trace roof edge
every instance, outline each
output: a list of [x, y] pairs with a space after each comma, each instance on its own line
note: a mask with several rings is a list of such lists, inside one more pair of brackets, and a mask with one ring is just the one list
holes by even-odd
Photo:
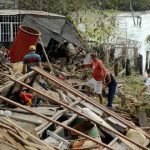
[[9, 9], [1, 9], [0, 11], [0, 15], [12, 15], [25, 14], [23, 15], [30, 14], [36, 15], [51, 16], [56, 17], [67, 18], [65, 16], [51, 13], [45, 11], [31, 10], [23, 10], [15, 9], [9, 10], [11, 9], [7, 10]]

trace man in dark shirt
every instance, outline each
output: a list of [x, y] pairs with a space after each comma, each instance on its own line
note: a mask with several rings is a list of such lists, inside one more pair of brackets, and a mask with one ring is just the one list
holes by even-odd
[[108, 85], [108, 102], [107, 107], [112, 108], [112, 105], [116, 90], [117, 83], [114, 77], [108, 69], [107, 69], [105, 81], [107, 83], [105, 83], [107, 87]]
[[31, 68], [35, 66], [39, 66], [42, 70], [41, 59], [40, 55], [39, 55], [35, 53], [36, 49], [35, 45], [31, 45], [30, 48], [30, 53], [28, 53], [28, 54], [24, 56], [23, 61], [23, 72], [22, 70], [23, 74], [24, 74], [31, 71]]

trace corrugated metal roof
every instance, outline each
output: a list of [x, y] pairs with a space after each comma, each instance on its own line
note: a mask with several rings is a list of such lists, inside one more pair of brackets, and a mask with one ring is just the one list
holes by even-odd
[[78, 46], [83, 48], [83, 45], [79, 39], [75, 29], [71, 23], [69, 22], [65, 16], [54, 14], [43, 11], [22, 10], [21, 10], [0, 10], [0, 16], [11, 15], [16, 15], [20, 14], [25, 15], [25, 18], [24, 18], [22, 23], [21, 24], [32, 27], [38, 30], [42, 33], [42, 39], [44, 39], [44, 45], [47, 46], [49, 42], [50, 38], [54, 38], [56, 40], [60, 42], [64, 41], [64, 39]]
[[23, 20], [22, 25], [28, 26], [34, 28], [42, 33], [41, 38], [42, 36], [44, 46], [47, 46], [51, 38], [52, 38], [60, 42], [60, 43], [64, 41], [64, 39], [70, 42], [71, 43], [76, 45], [82, 48], [84, 48], [83, 45], [79, 39], [79, 38], [76, 31], [74, 27], [67, 19], [68, 18], [62, 18], [55, 16], [57, 17], [49, 16], [43, 16], [39, 15], [35, 16], [35, 15], [30, 14], [25, 16]]

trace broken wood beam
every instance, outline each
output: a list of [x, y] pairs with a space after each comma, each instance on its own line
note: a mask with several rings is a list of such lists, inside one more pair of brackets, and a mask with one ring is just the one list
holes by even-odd
[[54, 74], [55, 76], [53, 69], [53, 68], [50, 62], [46, 52], [42, 41], [41, 36], [39, 36], [40, 41], [42, 48], [43, 51], [46, 59], [51, 70], [53, 76]]
[[146, 130], [150, 130], [150, 127], [141, 127], [141, 129]]
[[[19, 130], [23, 132], [36, 141], [40, 143], [44, 146], [45, 146], [51, 150], [54, 150], [52, 147], [56, 148], [54, 146], [50, 145], [48, 145], [44, 142], [38, 138], [28, 132], [13, 122], [9, 119], [5, 118], [3, 119], [10, 124], [10, 125]], [[12, 100], [7, 99], [10, 100], [6, 102], [10, 103], [8, 102]], [[15, 102], [14, 102], [14, 103], [18, 104]], [[13, 103], [12, 105], [14, 105]], [[20, 104], [19, 103], [19, 105], [20, 105]], [[15, 104], [15, 106], [16, 106], [16, 105]], [[51, 146], [51, 147], [50, 148], [50, 146]]]
[[[63, 122], [62, 123], [62, 124], [67, 125], [69, 125], [73, 120], [77, 118], [78, 115], [76, 114], [74, 114], [71, 116], [72, 117], [67, 120]], [[63, 129], [64, 128], [61, 127], [57, 128], [54, 132], [55, 134], [59, 134]]]
[[[26, 149], [18, 142], [16, 142], [16, 140], [11, 137], [8, 133], [1, 129], [0, 128], [0, 132], [5, 138], [6, 139], [10, 142], [10, 144], [14, 145], [17, 149], [24, 150]], [[7, 130], [10, 131], [12, 130]], [[1, 148], [1, 147], [0, 146], [0, 148]]]
[[91, 146], [87, 147], [87, 146], [76, 148], [71, 148], [71, 150], [86, 150], [99, 149], [99, 146], [98, 145], [95, 145]]
[[[17, 121], [25, 122], [30, 124], [39, 125], [41, 124], [41, 122], [32, 120], [29, 120], [21, 117], [9, 116], [9, 118]], [[6, 117], [5, 116], [5, 115], [0, 114], [0, 116]]]
[[107, 124], [108, 123], [113, 127], [122, 133], [126, 133], [128, 128], [127, 126], [123, 124], [119, 121], [112, 117], [108, 117], [106, 120]]
[[[29, 114], [30, 116], [31, 113], [26, 111], [13, 109], [9, 108], [0, 108], [0, 110], [7, 110], [17, 113], [25, 114]], [[52, 116], [52, 114], [43, 114], [47, 116]]]
[[[49, 130], [47, 130], [47, 133], [50, 137], [55, 139], [66, 144], [67, 145], [71, 144], [69, 143], [71, 142], [63, 138], [57, 134], [56, 134], [53, 132]], [[49, 140], [49, 136], [48, 138], [44, 139], [44, 142], [47, 142]]]
[[[50, 122], [46, 123], [42, 126], [41, 130], [37, 130], [37, 129], [35, 130], [39, 132], [36, 133], [39, 135], [40, 134], [52, 124], [53, 123], [48, 123]], [[67, 110], [68, 109], [63, 109], [65, 110], [62, 110], [52, 116], [52, 119], [56, 119], [55, 120], [59, 118], [59, 116], [66, 112]], [[79, 100], [78, 100], [74, 102], [69, 105], [70, 107], [75, 105], [79, 103], [81, 101]], [[44, 127], [43, 128], [43, 126], [44, 126]]]

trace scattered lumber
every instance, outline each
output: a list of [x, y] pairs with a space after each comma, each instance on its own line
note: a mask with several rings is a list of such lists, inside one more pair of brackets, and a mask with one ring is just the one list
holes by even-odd
[[[122, 149], [139, 149], [148, 150], [147, 146], [149, 143], [150, 136], [142, 130], [139, 130], [139, 128], [129, 121], [130, 112], [122, 113], [119, 115], [99, 104], [92, 102], [91, 98], [88, 97], [73, 87], [74, 83], [70, 80], [73, 84], [69, 84], [66, 82], [64, 82], [40, 69], [35, 67], [33, 69], [33, 73], [37, 73], [43, 77], [45, 81], [49, 81], [50, 85], [47, 90], [42, 87], [38, 82], [31, 86], [23, 82], [28, 76], [20, 79], [16, 79], [13, 77], [9, 77], [13, 83], [10, 87], [14, 86], [14, 89], [16, 89], [16, 85], [28, 90], [33, 93], [38, 97], [43, 100], [43, 106], [35, 107], [28, 106], [24, 106], [9, 99], [3, 96], [0, 96], [0, 100], [3, 100], [8, 103], [18, 108], [11, 108], [0, 106], [0, 109], [4, 111], [11, 111], [11, 115], [6, 118], [4, 114], [0, 114], [0, 131], [2, 135], [0, 133], [0, 140], [2, 144], [2, 148], [10, 150], [16, 149], [25, 150], [23, 149], [36, 150], [59, 149], [65, 150], [65, 149], [113, 149], [117, 150]], [[136, 134], [141, 136], [144, 139], [142, 144], [137, 141], [132, 137], [128, 136], [127, 132], [128, 133], [131, 128]], [[83, 143], [79, 147], [75, 145], [71, 148], [72, 138], [76, 140], [85, 139]], [[127, 98], [127, 103], [130, 102], [132, 107], [136, 106], [139, 104], [137, 100], [131, 97], [127, 97], [130, 101], [129, 102]], [[84, 124], [82, 128], [85, 130], [74, 128], [79, 125], [83, 121], [88, 121], [91, 125], [87, 131], [88, 124]], [[122, 94], [126, 99], [126, 95], [122, 92]], [[84, 84], [79, 84], [78, 87], [81, 86]], [[109, 137], [112, 140], [108, 141]], [[124, 116], [124, 118], [120, 116]], [[125, 118], [129, 120], [123, 119]]]
[[[81, 111], [78, 111], [61, 102], [56, 99], [53, 99], [55, 98], [49, 96], [46, 94], [44, 94], [33, 88], [28, 86], [25, 84], [12, 78], [11, 79], [17, 83], [21, 84], [21, 85], [26, 87], [27, 88], [28, 88], [33, 91], [41, 95], [46, 97], [48, 101], [49, 100], [52, 100], [63, 106], [77, 114], [80, 115], [97, 124], [101, 127], [109, 131], [118, 136], [119, 136], [120, 139], [126, 143], [126, 144], [130, 142], [133, 144], [131, 145], [137, 145], [134, 147], [139, 146], [137, 147], [142, 147], [142, 149], [148, 149], [144, 147], [127, 138], [128, 137], [124, 136], [118, 132], [113, 129], [112, 127], [108, 127], [104, 126], [101, 122], [97, 121], [90, 116], [91, 117], [87, 117], [89, 116], [82, 113], [79, 112]], [[68, 90], [74, 94], [79, 96], [80, 98], [85, 100], [86, 101], [90, 103], [96, 107], [99, 106], [91, 102], [90, 98], [86, 97], [82, 92], [82, 94], [78, 91], [73, 88], [74, 87], [69, 86], [60, 80], [59, 80], [54, 77], [53, 77], [47, 73], [44, 73], [46, 72], [40, 70], [39, 68], [38, 72], [37, 69], [33, 69], [35, 70], [43, 76], [46, 78], [47, 78], [56, 83], [64, 88]], [[106, 114], [106, 112], [109, 114], [113, 115], [113, 117], [117, 119], [119, 119], [119, 121], [121, 121], [131, 127], [134, 128], [131, 124], [130, 126], [128, 121], [127, 123], [124, 119], [114, 115], [112, 114], [114, 113], [110, 112], [105, 108], [101, 106], [102, 107], [98, 107], [98, 108], [103, 110]], [[125, 142], [126, 140], [129, 142]]]
[[[12, 121], [10, 118], [3, 118], [1, 121], [4, 123], [2, 124], [7, 126], [10, 125], [10, 128], [13, 127], [13, 130], [9, 130], [11, 129], [7, 128], [8, 129], [1, 127], [0, 132], [0, 140], [2, 144], [3, 147], [7, 147], [9, 149], [13, 148], [14, 149], [22, 150], [26, 150], [26, 146], [27, 147], [31, 149], [48, 150], [53, 150], [55, 149], [49, 146], [41, 140], [29, 133], [23, 129], [13, 122]], [[25, 138], [21, 135], [24, 134], [26, 134], [27, 135], [25, 136], [29, 138]], [[28, 137], [30, 137], [34, 140], [30, 140], [30, 138]], [[35, 140], [35, 141], [37, 142], [32, 142]]]

